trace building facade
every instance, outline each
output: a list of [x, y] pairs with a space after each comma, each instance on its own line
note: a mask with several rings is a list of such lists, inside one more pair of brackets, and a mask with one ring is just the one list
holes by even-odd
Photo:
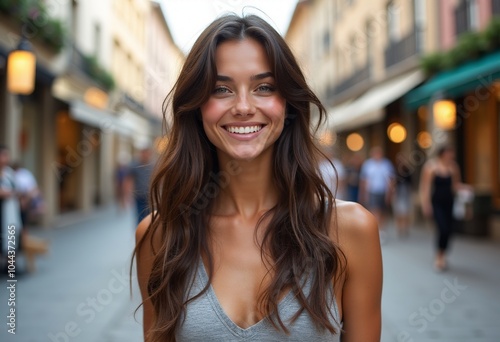
[[[146, 83], [145, 87], [146, 91], [145, 106], [148, 112], [151, 113], [156, 120], [162, 120], [164, 112], [164, 102], [168, 94], [174, 85], [185, 57], [181, 50], [176, 46], [170, 33], [162, 7], [159, 3], [154, 2], [150, 2], [150, 9], [148, 21], [147, 52], [147, 61], [145, 71]], [[157, 135], [159, 136], [165, 133], [158, 130]], [[170, 116], [166, 114], [166, 119], [170, 121]], [[161, 124], [156, 126], [160, 128]]]
[[[499, 164], [500, 142], [499, 138], [500, 90], [500, 42], [491, 37], [498, 36], [500, 31], [500, 0], [451, 0], [440, 2], [439, 33], [441, 55], [437, 55], [431, 66], [445, 62], [447, 67], [438, 67], [429, 74], [428, 81], [405, 96], [408, 110], [419, 117], [419, 126], [430, 133], [431, 137], [438, 142], [442, 136], [455, 147], [458, 162], [465, 182], [474, 186], [476, 198], [473, 209], [479, 216], [500, 211], [500, 185]], [[453, 111], [453, 120], [447, 128], [440, 129], [438, 121], [440, 114], [435, 104], [444, 100], [451, 104]], [[486, 234], [488, 230], [492, 235], [500, 236], [500, 228], [498, 216], [492, 216], [493, 220], [473, 230], [478, 234]], [[418, 114], [424, 113], [425, 120]]]
[[[443, 62], [455, 78], [451, 78], [448, 84], [441, 81], [449, 75], [431, 75], [428, 71], [435, 56], [458, 46], [466, 46], [456, 54], [466, 54], [465, 60], [471, 62], [478, 56], [466, 56], [474, 42], [469, 33], [488, 30], [493, 38], [499, 27], [487, 29], [500, 8], [498, 0], [452, 0], [442, 1], [420, 0], [379, 0], [371, 1], [353, 0], [311, 0], [299, 2], [286, 37], [307, 73], [310, 82], [328, 110], [328, 122], [324, 132], [320, 132], [320, 143], [335, 144], [340, 158], [348, 159], [353, 153], [367, 158], [369, 149], [374, 146], [381, 146], [393, 163], [406, 162], [412, 169], [414, 189], [417, 189], [421, 167], [439, 145], [450, 144], [456, 146], [458, 160], [466, 181], [474, 186], [478, 198], [493, 196], [492, 204], [500, 209], [498, 150], [498, 70], [500, 57], [495, 59], [497, 48], [485, 54], [479, 46], [481, 58], [472, 65], [461, 63], [450, 67], [450, 60], [456, 61], [459, 57], [453, 55]], [[456, 126], [443, 128], [437, 123], [432, 109], [433, 102], [444, 98], [454, 100], [457, 110]], [[461, 72], [471, 68], [464, 77]], [[473, 116], [472, 109], [480, 113]], [[475, 90], [484, 96], [474, 95]]]
[[[42, 224], [50, 228], [68, 214], [91, 211], [101, 206], [113, 203], [115, 195], [114, 178], [119, 156], [128, 155], [130, 160], [137, 150], [151, 145], [161, 133], [157, 128], [161, 119], [151, 103], [156, 102], [161, 93], [173, 84], [174, 68], [170, 65], [167, 73], [162, 74], [155, 89], [148, 84], [147, 70], [159, 70], [154, 64], [161, 59], [149, 57], [148, 30], [152, 32], [167, 61], [177, 60], [177, 67], [183, 60], [172, 41], [164, 18], [161, 26], [151, 27], [148, 19], [158, 10], [149, 0], [32, 1], [18, 5], [0, 5], [0, 121], [1, 125], [0, 142], [9, 145], [14, 159], [33, 172], [44, 195], [47, 209]], [[6, 58], [21, 39], [21, 33], [31, 42], [37, 59], [35, 89], [32, 94], [20, 96], [9, 93], [6, 87]], [[154, 92], [155, 100], [149, 100], [150, 92]]]

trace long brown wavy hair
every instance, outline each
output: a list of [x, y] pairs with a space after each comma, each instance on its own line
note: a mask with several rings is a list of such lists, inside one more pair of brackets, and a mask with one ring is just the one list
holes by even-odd
[[[150, 200], [153, 212], [151, 222], [142, 240], [138, 242], [134, 255], [148, 242], [155, 256], [148, 284], [148, 297], [154, 308], [156, 319], [146, 338], [152, 342], [175, 341], [176, 331], [182, 323], [187, 304], [195, 298], [185, 298], [193, 280], [192, 276], [202, 255], [206, 256], [210, 280], [213, 269], [213, 261], [208, 242], [208, 230], [213, 200], [217, 193], [214, 184], [221, 186], [220, 171], [215, 147], [208, 139], [202, 126], [200, 106], [206, 102], [213, 91], [217, 74], [215, 56], [218, 45], [230, 40], [254, 39], [264, 47], [279, 92], [286, 100], [286, 117], [284, 129], [274, 146], [273, 179], [279, 191], [278, 203], [259, 220], [258, 228], [265, 228], [260, 254], [270, 268], [271, 281], [259, 299], [259, 303], [276, 329], [288, 333], [287, 325], [281, 320], [277, 308], [280, 297], [285, 289], [293, 291], [302, 308], [294, 315], [293, 321], [305, 310], [319, 329], [326, 329], [332, 333], [339, 333], [332, 323], [332, 303], [328, 294], [332, 287], [332, 280], [337, 281], [345, 268], [345, 256], [329, 236], [332, 222], [336, 222], [333, 196], [319, 175], [317, 162], [322, 155], [315, 143], [311, 126], [312, 107], [316, 106], [320, 121], [325, 117], [325, 110], [317, 97], [309, 88], [297, 62], [283, 38], [265, 20], [253, 15], [242, 17], [229, 15], [217, 19], [204, 30], [190, 51], [176, 83], [166, 100], [171, 106], [173, 117], [169, 142], [159, 159], [151, 183]], [[306, 276], [311, 279], [310, 294], [303, 293], [303, 281]], [[158, 250], [154, 248], [153, 238], [161, 237]], [[266, 228], [262, 223], [264, 218], [270, 219]], [[210, 281], [196, 298], [208, 289]], [[207, 184], [213, 185], [208, 191]]]

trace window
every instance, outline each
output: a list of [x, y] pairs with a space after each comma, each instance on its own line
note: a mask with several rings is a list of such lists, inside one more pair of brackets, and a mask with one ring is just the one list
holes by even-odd
[[101, 28], [99, 23], [95, 23], [94, 26], [94, 56], [99, 60], [101, 48]]
[[467, 0], [467, 10], [468, 20], [469, 26], [471, 30], [478, 30], [479, 28], [479, 14], [477, 0]]
[[78, 20], [78, 4], [76, 0], [73, 0], [71, 3], [71, 14], [72, 18], [71, 23], [71, 34], [74, 42], [76, 39], [76, 35], [78, 24], [77, 26]]
[[323, 36], [323, 45], [324, 53], [327, 54], [329, 52], [331, 44], [331, 38], [328, 26], [324, 31]]
[[393, 2], [390, 2], [387, 7], [387, 31], [388, 37], [390, 42], [395, 42], [399, 41], [401, 37], [400, 28], [400, 7]]
[[414, 21], [415, 25], [416, 37], [417, 51], [423, 51], [425, 46], [425, 42], [424, 38], [426, 26], [426, 0], [414, 0]]
[[373, 24], [372, 20], [368, 20], [365, 25], [365, 36], [366, 44], [367, 62], [368, 66], [370, 66], [373, 56], [374, 53], [373, 48], [373, 33], [374, 35], [373, 28]]

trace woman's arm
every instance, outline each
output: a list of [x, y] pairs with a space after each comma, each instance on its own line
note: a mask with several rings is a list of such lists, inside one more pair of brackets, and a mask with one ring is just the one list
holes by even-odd
[[155, 318], [154, 310], [151, 301], [147, 298], [149, 297], [147, 289], [150, 274], [154, 258], [151, 248], [150, 240], [151, 238], [151, 234], [146, 234], [151, 222], [151, 215], [148, 215], [138, 226], [136, 232], [136, 244], [144, 238], [148, 239], [142, 243], [141, 247], [137, 252], [136, 258], [137, 262], [137, 276], [143, 302], [143, 323], [144, 341], [147, 341], [146, 338], [148, 332], [152, 326]]
[[344, 333], [342, 337], [342, 342], [379, 342], [381, 333], [381, 314], [382, 274], [382, 261], [378, 228], [375, 218], [359, 204], [344, 202], [337, 206], [339, 234], [339, 242], [347, 260], [347, 265], [344, 284], [342, 291], [342, 316]]
[[431, 187], [433, 172], [432, 166], [429, 161], [424, 165], [421, 176], [419, 192], [420, 198], [420, 202], [422, 210], [423, 215], [428, 218], [433, 216], [432, 210], [431, 199], [430, 193], [431, 195]]
[[454, 193], [462, 189], [466, 190], [473, 191], [473, 187], [469, 185], [462, 182], [461, 174], [460, 169], [457, 163], [454, 162], [452, 166], [452, 185]]

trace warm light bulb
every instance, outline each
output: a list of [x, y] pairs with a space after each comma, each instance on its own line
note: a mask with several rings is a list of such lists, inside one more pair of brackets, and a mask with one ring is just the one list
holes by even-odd
[[9, 92], [15, 94], [29, 95], [34, 91], [35, 85], [36, 61], [35, 55], [31, 51], [15, 50], [9, 54], [7, 64], [7, 87]]
[[440, 100], [435, 102], [433, 106], [434, 118], [435, 125], [439, 128], [445, 130], [452, 129], [455, 127], [456, 119], [456, 106], [454, 102], [450, 100]]
[[407, 136], [407, 132], [405, 128], [405, 127], [398, 123], [394, 123], [389, 126], [387, 130], [387, 134], [390, 140], [395, 143], [399, 143], [403, 142], [406, 138]]
[[347, 136], [346, 142], [347, 146], [351, 151], [355, 152], [359, 151], [363, 148], [364, 144], [364, 140], [362, 136], [357, 133], [353, 133]]

